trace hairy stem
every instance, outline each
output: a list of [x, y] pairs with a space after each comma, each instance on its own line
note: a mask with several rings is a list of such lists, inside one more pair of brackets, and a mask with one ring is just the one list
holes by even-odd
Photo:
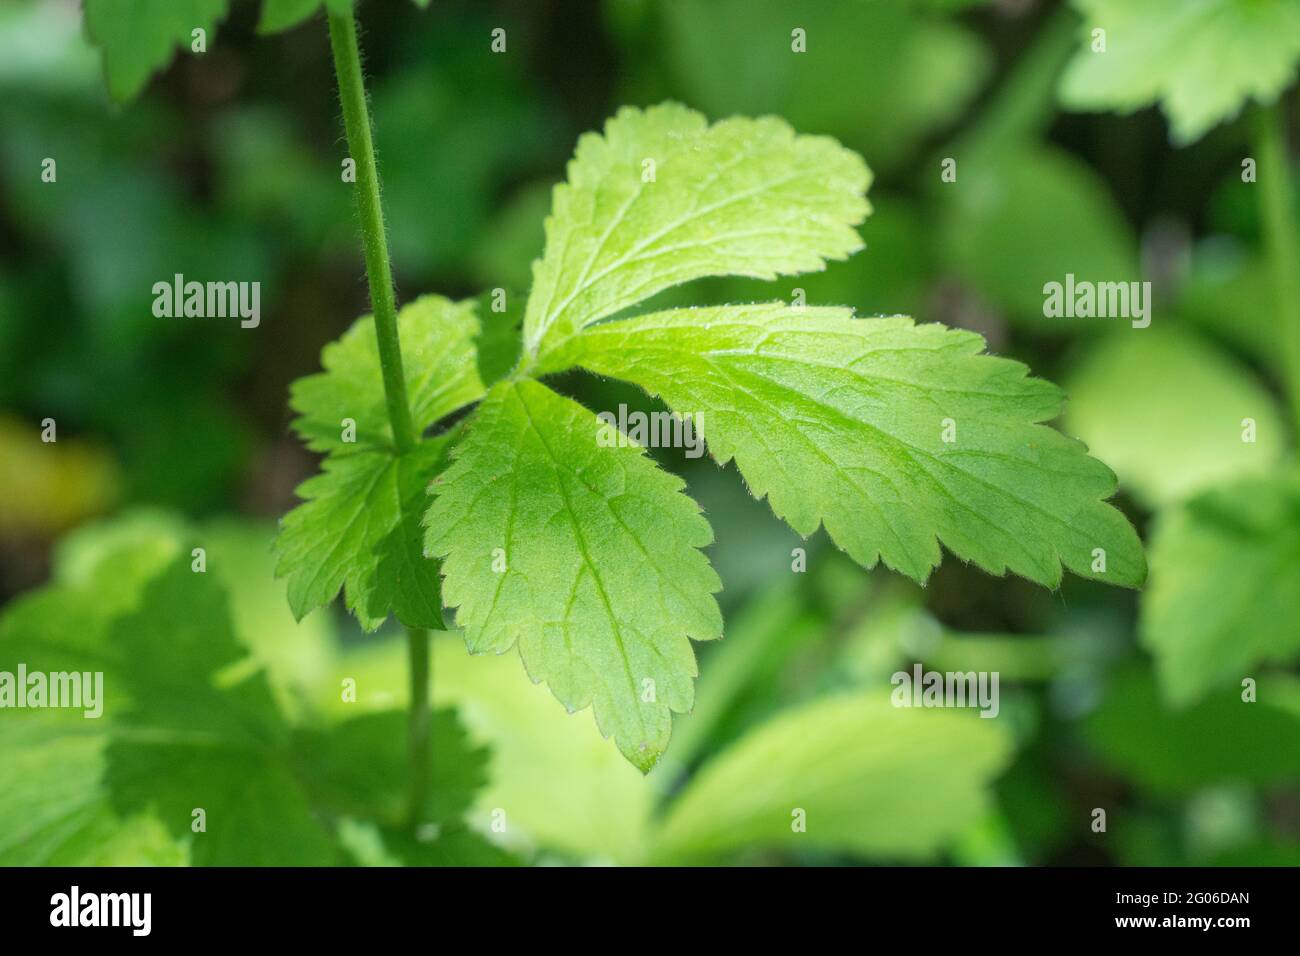
[[430, 632], [421, 628], [407, 628], [410, 681], [410, 698], [408, 722], [408, 750], [410, 779], [408, 817], [411, 829], [415, 831], [424, 820], [427, 806], [430, 759], [430, 725], [431, 721], [430, 700]]
[[[417, 437], [409, 405], [397, 323], [395, 294], [384, 222], [370, 120], [364, 84], [355, 17], [350, 13], [343, 15], [328, 12], [328, 25], [349, 152], [356, 165], [356, 198], [386, 402], [396, 450], [401, 455], [415, 448]], [[408, 628], [408, 648], [411, 689], [408, 724], [409, 772], [409, 822], [413, 831], [423, 821], [427, 805], [430, 756], [430, 634], [422, 628]]]
[[1285, 115], [1280, 98], [1277, 104], [1256, 113], [1254, 135], [1261, 217], [1278, 318], [1277, 326], [1282, 337], [1281, 349], [1292, 414], [1296, 427], [1300, 431], [1300, 242], [1297, 237], [1289, 159], [1285, 141]]
[[394, 289], [382, 209], [378, 177], [355, 22], [352, 14], [340, 15], [330, 12], [327, 17], [349, 152], [356, 165], [356, 194], [365, 261], [386, 400], [396, 448], [400, 454], [411, 450], [417, 442], [408, 400], [398, 334]]

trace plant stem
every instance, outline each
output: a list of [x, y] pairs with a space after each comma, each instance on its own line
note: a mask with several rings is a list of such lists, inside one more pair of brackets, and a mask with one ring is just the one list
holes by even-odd
[[416, 436], [407, 396], [397, 325], [394, 288], [381, 203], [377, 170], [354, 16], [328, 12], [328, 23], [349, 152], [356, 165], [356, 192], [365, 261], [386, 400], [396, 449], [400, 454], [410, 451], [416, 445]]
[[427, 806], [430, 759], [430, 633], [422, 628], [407, 628], [410, 681], [410, 698], [408, 722], [408, 752], [410, 777], [408, 819], [411, 828], [414, 832], [424, 820]]
[[[386, 402], [396, 451], [400, 455], [412, 450], [417, 442], [404, 375], [397, 322], [395, 294], [385, 228], [371, 126], [363, 78], [355, 17], [352, 13], [341, 15], [327, 11], [328, 25], [349, 152], [356, 165], [356, 193], [364, 255]], [[422, 628], [408, 628], [408, 655], [411, 686], [408, 723], [409, 825], [414, 832], [426, 814], [430, 758], [430, 634]]]
[[1279, 330], [1283, 340], [1281, 349], [1292, 413], [1296, 428], [1300, 431], [1300, 243], [1297, 238], [1289, 160], [1285, 142], [1285, 114], [1280, 97], [1277, 103], [1256, 113], [1254, 132], [1260, 207], [1265, 247], [1273, 282]]

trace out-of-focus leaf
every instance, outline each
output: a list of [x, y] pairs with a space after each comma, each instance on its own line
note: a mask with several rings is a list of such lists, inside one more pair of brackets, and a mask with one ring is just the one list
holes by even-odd
[[1231, 484], [1215, 487], [1159, 516], [1151, 546], [1151, 581], [1142, 601], [1141, 639], [1155, 656], [1161, 687], [1172, 701], [1190, 702], [1217, 685], [1238, 685], [1243, 678], [1259, 676], [1255, 669], [1263, 663], [1292, 661], [1300, 651], [1300, 477], [1288, 470], [1274, 476], [1245, 478]]
[[[407, 811], [409, 768], [407, 714], [399, 710], [367, 712], [324, 729], [301, 730], [294, 745], [306, 770], [314, 804], [338, 816], [365, 819], [396, 827], [404, 822]], [[458, 824], [487, 780], [488, 750], [470, 745], [453, 709], [434, 710], [430, 722], [430, 760], [427, 790], [430, 802], [421, 826], [446, 826]]]
[[[312, 813], [307, 795], [290, 770], [288, 731], [263, 674], [219, 680], [219, 674], [246, 657], [235, 636], [223, 592], [210, 578], [175, 563], [142, 591], [139, 609], [111, 624], [106, 645], [131, 663], [120, 671], [131, 703], [114, 717], [114, 737], [108, 748], [105, 776], [115, 807], [124, 815], [152, 811], [175, 838], [189, 840], [194, 863], [221, 865], [318, 865], [334, 861], [335, 847]], [[192, 832], [196, 807], [206, 814], [206, 832]]]
[[1217, 783], [1239, 781], [1264, 786], [1288, 783], [1300, 777], [1300, 718], [1270, 702], [1270, 681], [1260, 678], [1256, 703], [1242, 702], [1239, 689], [1228, 688], [1195, 705], [1180, 710], [1165, 703], [1148, 673], [1134, 669], [1120, 672], [1112, 680], [1101, 706], [1084, 723], [1087, 740], [1107, 765], [1158, 794], [1186, 794]]
[[[1082, 15], [1078, 52], [1062, 77], [1059, 94], [1067, 108], [1086, 110], [1114, 110], [1124, 114], [1159, 102], [1170, 124], [1172, 140], [1180, 146], [1195, 141], [1219, 123], [1235, 118], [1249, 100], [1270, 104], [1295, 78], [1300, 52], [1300, 2], [1293, 0], [1161, 0], [1073, 0]], [[1093, 30], [1105, 30], [1105, 52], [1094, 50]]]
[[762, 678], [775, 657], [778, 666], [790, 649], [799, 643], [815, 639], [820, 621], [809, 621], [798, 598], [797, 586], [791, 581], [757, 596], [728, 628], [727, 636], [707, 657], [708, 667], [703, 669], [697, 688], [697, 702], [691, 713], [678, 721], [673, 742], [666, 759], [671, 766], [681, 768], [691, 764], [748, 683]]
[[[545, 688], [532, 683], [512, 655], [469, 656], [460, 637], [448, 635], [433, 640], [434, 700], [440, 707], [453, 703], [475, 742], [490, 748], [488, 781], [466, 819], [480, 831], [491, 827], [494, 811], [503, 811], [506, 828], [499, 836], [509, 848], [523, 852], [538, 850], [580, 860], [635, 864], [645, 857], [648, 826], [655, 798], [653, 779], [643, 776], [603, 739], [591, 721], [564, 713]], [[321, 688], [320, 705], [340, 717], [354, 714], [355, 709], [380, 710], [407, 706], [408, 688], [404, 643], [390, 640], [352, 650], [337, 661], [335, 679]], [[339, 688], [344, 678], [355, 682], [356, 703], [342, 703]]]
[[[77, 672], [97, 686], [91, 674], [102, 673], [101, 717], [85, 717], [86, 706], [9, 712], [6, 721], [16, 721], [0, 741], [6, 766], [25, 766], [29, 793], [65, 792], [68, 760], [76, 762], [78, 787], [67, 790], [68, 799], [32, 815], [0, 815], [0, 844], [15, 862], [42, 862], [71, 852], [62, 835], [83, 827], [98, 841], [79, 848], [87, 855], [116, 855], [122, 844], [118, 824], [137, 829], [146, 851], [175, 862], [183, 852], [195, 863], [329, 863], [335, 851], [289, 771], [284, 726], [263, 676], [239, 673], [246, 656], [234, 637], [223, 594], [214, 576], [191, 572], [188, 553], [169, 558], [164, 540], [150, 535], [94, 557], [88, 550], [79, 557], [81, 567], [65, 570], [66, 581], [37, 592], [10, 608], [0, 621], [0, 669], [14, 674], [20, 662], [31, 672]], [[191, 831], [196, 807], [207, 812], [207, 832]], [[188, 851], [167, 848], [162, 832]]]
[[[710, 3], [674, 0], [659, 4], [665, 38], [652, 48], [663, 53], [688, 102], [713, 116], [778, 114], [800, 131], [833, 134], [863, 153], [873, 166], [891, 166], [907, 156], [922, 139], [959, 116], [990, 72], [990, 58], [981, 43], [963, 28], [906, 0], [805, 0], [794, 7], [782, 0], [726, 0]], [[807, 52], [793, 52], [794, 29], [803, 30]]]
[[259, 32], [265, 34], [274, 33], [289, 29], [303, 22], [323, 7], [330, 12], [338, 14], [347, 14], [351, 12], [353, 0], [262, 0], [262, 12], [258, 27]]
[[550, 209], [552, 184], [539, 182], [530, 185], [516, 193], [484, 228], [472, 252], [472, 266], [480, 284], [489, 288], [528, 289], [532, 282], [532, 263], [541, 257], [544, 244], [543, 222]]
[[191, 48], [193, 31], [202, 29], [208, 35], [207, 45], [211, 46], [215, 26], [228, 12], [229, 0], [85, 0], [85, 19], [87, 32], [92, 41], [102, 49], [105, 74], [110, 94], [119, 102], [132, 99], [143, 89], [152, 74], [170, 63], [177, 49]]
[[14, 0], [0, 9], [0, 87], [21, 88], [27, 94], [50, 91], [84, 91], [93, 86], [98, 88], [96, 55], [81, 33], [78, 12], [74, 5], [45, 2], [41, 0]]
[[940, 245], [947, 266], [989, 301], [1007, 311], [1009, 318], [1040, 330], [1064, 334], [1128, 324], [1126, 319], [1045, 318], [1045, 283], [1064, 283], [1068, 273], [1085, 282], [1126, 282], [1138, 279], [1137, 243], [1102, 179], [1086, 165], [1063, 151], [1039, 146], [982, 150], [958, 159], [957, 182], [933, 186], [944, 201]]
[[1242, 350], [1264, 364], [1274, 366], [1281, 361], [1281, 351], [1276, 346], [1275, 300], [1267, 262], [1260, 255], [1245, 248], [1238, 242], [1221, 235], [1202, 241], [1194, 250], [1190, 274], [1180, 292], [1176, 313], [1187, 317], [1204, 331]]
[[[1273, 396], [1244, 368], [1194, 334], [1171, 326], [1109, 336], [1092, 345], [1064, 383], [1069, 398], [1064, 428], [1086, 442], [1091, 451], [1116, 471], [1122, 486], [1138, 495], [1150, 506], [1179, 500], [1204, 488], [1242, 476], [1267, 472], [1279, 459], [1285, 449], [1287, 429]], [[1243, 419], [1255, 421], [1253, 442], [1243, 441]]]
[[398, 71], [374, 84], [372, 110], [380, 148], [380, 166], [392, 256], [397, 273], [419, 276], [467, 259], [490, 210], [489, 201], [500, 182], [545, 148], [550, 138], [543, 109], [512, 69], [517, 57], [484, 56], [479, 37], [487, 34], [489, 25], [479, 34], [466, 27], [454, 37], [474, 37], [473, 42], [429, 39], [438, 56], [437, 67], [419, 66]]
[[[887, 694], [871, 692], [823, 699], [772, 719], [708, 763], [670, 806], [656, 842], [656, 858], [666, 861], [715, 856], [749, 848], [817, 849], [846, 852], [876, 859], [929, 858], [990, 809], [988, 785], [1009, 759], [1009, 743], [994, 721], [954, 712], [893, 707]], [[795, 826], [798, 810], [805, 814], [806, 833]]]

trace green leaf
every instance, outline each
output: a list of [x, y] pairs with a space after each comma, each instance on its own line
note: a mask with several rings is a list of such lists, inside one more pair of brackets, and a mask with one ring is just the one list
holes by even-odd
[[[1065, 425], [1118, 473], [1121, 485], [1154, 506], [1185, 498], [1202, 489], [1243, 476], [1266, 472], [1281, 458], [1288, 429], [1273, 397], [1244, 367], [1194, 334], [1169, 326], [1109, 336], [1096, 343], [1074, 367], [1066, 384], [1070, 396]], [[1255, 421], [1255, 440], [1243, 441], [1243, 419]]]
[[[514, 655], [468, 655], [461, 635], [435, 634], [432, 639], [435, 706], [453, 705], [474, 740], [491, 748], [490, 778], [464, 820], [478, 830], [490, 829], [496, 808], [506, 808], [510, 825], [494, 838], [524, 856], [536, 850], [575, 861], [632, 865], [644, 862], [645, 841], [656, 798], [654, 778], [641, 773], [602, 737], [593, 721], [572, 719], [544, 686], [533, 684]], [[312, 703], [335, 718], [354, 717], [358, 710], [384, 710], [409, 706], [409, 678], [404, 641], [368, 641], [349, 645], [330, 677], [322, 680]], [[344, 678], [356, 680], [357, 700], [344, 703], [337, 689]]]
[[[359, 318], [341, 338], [322, 349], [323, 372], [299, 379], [291, 387], [290, 406], [299, 416], [292, 425], [310, 448], [318, 452], [351, 453], [366, 447], [392, 449], [392, 437], [372, 316]], [[398, 326], [408, 396], [416, 429], [422, 431], [456, 410], [479, 399], [484, 392], [476, 367], [474, 341], [480, 332], [474, 299], [455, 303], [440, 296], [428, 294], [399, 309]], [[355, 422], [355, 444], [342, 439], [346, 419]]]
[[1065, 281], [1068, 273], [1087, 281], [1131, 282], [1139, 278], [1137, 242], [1107, 184], [1094, 170], [1064, 151], [1040, 146], [999, 147], [975, 152], [959, 162], [959, 184], [935, 185], [942, 214], [939, 245], [945, 264], [981, 296], [1007, 312], [1009, 318], [1040, 331], [1064, 334], [1113, 328], [1122, 319], [1073, 319], [1044, 317], [1044, 284]]
[[118, 818], [103, 780], [107, 735], [92, 732], [53, 737], [31, 725], [7, 727], [0, 739], [0, 761], [8, 778], [0, 793], [0, 866], [145, 866], [182, 865], [188, 862], [188, 853], [155, 818], [146, 814], [124, 819]]
[[352, 10], [352, 0], [263, 0], [262, 15], [258, 24], [258, 33], [269, 34], [283, 31], [294, 27], [308, 19], [322, 7], [336, 14], [349, 14]]
[[402, 865], [416, 867], [502, 867], [519, 865], [515, 858], [476, 832], [464, 826], [453, 826], [439, 831], [435, 839], [422, 841], [396, 828], [386, 828], [382, 834], [385, 847]]
[[[1059, 95], [1066, 108], [1081, 110], [1114, 110], [1124, 114], [1159, 102], [1170, 123], [1172, 140], [1179, 145], [1191, 143], [1219, 124], [1235, 117], [1249, 100], [1269, 104], [1294, 81], [1300, 52], [1300, 2], [1293, 0], [1149, 0], [1139, 4], [1126, 0], [1073, 0], [1082, 15], [1080, 48], [1062, 76]], [[1092, 52], [1092, 30], [1106, 30], [1106, 52]]]
[[1300, 777], [1300, 717], [1274, 704], [1274, 683], [1266, 678], [1259, 682], [1257, 702], [1242, 702], [1239, 688], [1230, 688], [1186, 709], [1172, 709], [1162, 700], [1155, 682], [1144, 671], [1130, 670], [1116, 675], [1100, 707], [1088, 717], [1084, 726], [1087, 739], [1107, 764], [1157, 794], [1187, 794], [1218, 784], [1245, 781], [1259, 786], [1284, 785]]
[[[307, 796], [290, 771], [288, 729], [277, 709], [267, 681], [260, 672], [233, 682], [218, 675], [247, 657], [236, 640], [223, 591], [209, 579], [177, 563], [146, 587], [139, 610], [114, 622], [107, 639], [129, 664], [120, 674], [132, 703], [119, 718], [107, 755], [105, 779], [120, 814], [153, 812], [176, 839], [191, 838], [191, 860], [203, 865], [322, 865], [335, 861], [335, 844], [312, 814]], [[205, 811], [206, 832], [192, 833], [194, 808]]]
[[604, 135], [584, 134], [568, 169], [568, 182], [555, 188], [544, 257], [537, 263], [524, 323], [525, 348], [532, 358], [552, 349], [584, 327], [674, 285], [709, 275], [740, 275], [766, 279], [824, 268], [827, 259], [842, 259], [863, 247], [855, 228], [871, 209], [863, 196], [871, 177], [862, 159], [827, 137], [796, 136], [783, 120], [731, 118], [709, 126], [702, 115], [670, 102], [645, 110], [624, 107], [606, 126]]
[[480, 295], [478, 303], [484, 319], [480, 322], [482, 329], [476, 338], [474, 344], [479, 376], [485, 387], [490, 387], [510, 373], [518, 363], [522, 331], [523, 297], [500, 288], [502, 299], [498, 299], [498, 289]]
[[[588, 330], [553, 360], [551, 371], [573, 364], [634, 382], [662, 399], [679, 415], [703, 416], [702, 429], [714, 459], [723, 464], [734, 458], [755, 497], [767, 496], [774, 512], [805, 537], [824, 523], [831, 538], [865, 568], [884, 563], [922, 582], [941, 559], [940, 544], [995, 575], [1010, 570], [1042, 585], [1057, 586], [1062, 565], [1079, 575], [1130, 587], [1141, 585], [1146, 570], [1138, 537], [1121, 513], [1102, 502], [1115, 491], [1114, 475], [1079, 444], [1040, 424], [1058, 414], [1062, 393], [1047, 382], [1027, 377], [1024, 365], [984, 354], [981, 336], [933, 324], [916, 327], [909, 318], [853, 319], [848, 309], [796, 308], [772, 303], [672, 311], [609, 323]], [[1105, 571], [1094, 571], [1094, 549], [1105, 550]]]
[[[15, 801], [19, 808], [53, 792], [63, 796], [14, 816], [0, 815], [0, 856], [15, 863], [82, 862], [183, 862], [223, 865], [329, 863], [336, 857], [333, 843], [312, 812], [306, 794], [291, 773], [287, 730], [264, 676], [253, 671], [237, 639], [217, 576], [191, 572], [188, 551], [147, 573], [157, 542], [147, 537], [88, 556], [79, 583], [60, 583], [35, 593], [0, 618], [0, 670], [14, 672], [21, 661], [30, 671], [102, 673], [102, 715], [84, 718], [84, 708], [53, 708], [8, 712], [13, 723], [0, 738], [0, 757], [6, 767], [23, 767], [25, 786], [0, 802]], [[206, 832], [192, 832], [195, 808], [206, 811]]]
[[110, 94], [121, 103], [132, 99], [143, 89], [152, 74], [167, 65], [173, 57], [177, 47], [189, 49], [194, 29], [204, 29], [211, 45], [213, 28], [228, 12], [229, 0], [85, 0], [85, 23], [90, 40], [103, 51], [104, 70]]
[[[285, 517], [276, 547], [280, 555], [277, 574], [288, 578], [290, 604], [299, 619], [314, 607], [325, 606], [343, 587], [349, 607], [367, 631], [376, 629], [392, 612], [407, 626], [434, 628], [443, 627], [436, 566], [423, 557], [419, 521], [426, 505], [424, 488], [443, 466], [449, 434], [424, 440], [404, 457], [394, 453], [374, 327], [367, 315], [321, 353], [324, 372], [298, 380], [292, 388], [291, 405], [299, 414], [293, 425], [311, 449], [329, 453], [320, 472], [297, 489], [306, 502]], [[457, 304], [438, 296], [425, 296], [399, 310], [398, 323], [407, 388], [416, 428], [420, 431], [483, 395], [474, 344], [480, 330], [472, 299]], [[355, 430], [355, 441], [347, 441], [349, 427]]]
[[[336, 816], [366, 819], [397, 827], [406, 819], [408, 795], [409, 757], [407, 746], [407, 713], [393, 710], [363, 714], [323, 730], [314, 729], [300, 732], [294, 747], [306, 769], [314, 804]], [[471, 805], [477, 791], [487, 783], [488, 749], [471, 745], [455, 711], [444, 708], [433, 711], [430, 723], [430, 761], [427, 789], [430, 801], [423, 823], [444, 826], [459, 823]]]
[[[878, 167], [894, 166], [912, 154], [925, 138], [963, 114], [989, 74], [992, 57], [978, 38], [951, 19], [934, 16], [912, 0], [872, 0], [858, 3], [841, 0], [801, 0], [795, 14], [786, 0], [660, 0], [629, 54], [643, 48], [648, 55], [647, 67], [667, 69], [682, 98], [714, 116], [778, 114], [798, 129], [833, 134], [865, 155]], [[805, 52], [792, 52], [792, 30], [804, 30]]]
[[[1009, 759], [1009, 742], [993, 721], [953, 712], [893, 707], [887, 694], [872, 692], [819, 700], [771, 719], [708, 763], [669, 807], [659, 835], [658, 858], [677, 861], [763, 848], [841, 851], [878, 859], [928, 858], [990, 809], [988, 785]], [[796, 809], [804, 812], [806, 832], [794, 828]]]
[[413, 452], [403, 456], [370, 450], [327, 457], [320, 473], [304, 482], [296, 491], [306, 502], [284, 517], [275, 546], [280, 556], [276, 574], [287, 578], [289, 603], [299, 620], [313, 609], [328, 604], [343, 587], [348, 607], [367, 631], [378, 629], [392, 611], [407, 626], [442, 629], [443, 625], [436, 564], [425, 559], [421, 547], [420, 517], [426, 505], [425, 488], [445, 464], [448, 435], [422, 441]]
[[1270, 477], [1251, 477], [1208, 491], [1159, 516], [1151, 546], [1151, 582], [1143, 598], [1140, 631], [1143, 642], [1155, 656], [1161, 687], [1172, 701], [1185, 704], [1202, 696], [1212, 687], [1254, 677], [1260, 664], [1293, 661], [1300, 652], [1300, 477], [1289, 472]]
[[[476, 737], [491, 745], [492, 777], [478, 797], [471, 818], [482, 826], [490, 825], [494, 808], [508, 808], [509, 826], [505, 835], [514, 847], [539, 847], [577, 860], [631, 865], [643, 862], [646, 838], [655, 803], [654, 779], [643, 776], [603, 739], [593, 722], [577, 724], [558, 706], [545, 688], [532, 684], [516, 660], [500, 655], [467, 656], [462, 640], [448, 636], [434, 639], [435, 702], [452, 701]], [[405, 661], [395, 655], [390, 687], [399, 695], [406, 684]]]
[[517, 643], [529, 675], [546, 683], [571, 712], [592, 704], [598, 726], [638, 768], [649, 770], [667, 746], [673, 713], [691, 709], [696, 663], [688, 638], [707, 640], [721, 635], [721, 616], [712, 595], [721, 585], [700, 549], [712, 540], [711, 530], [693, 502], [681, 493], [682, 481], [657, 468], [638, 447], [603, 447], [596, 442], [601, 424], [592, 413], [533, 381], [497, 384], [481, 405], [464, 441], [455, 449], [453, 466], [434, 483], [435, 498], [426, 516], [426, 553], [443, 560], [444, 599], [454, 607], [472, 653], [505, 652]]

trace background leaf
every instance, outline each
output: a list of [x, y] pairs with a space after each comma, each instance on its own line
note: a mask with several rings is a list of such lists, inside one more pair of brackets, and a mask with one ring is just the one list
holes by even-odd
[[[752, 847], [806, 846], [895, 859], [928, 858], [989, 808], [986, 784], [1007, 760], [1008, 743], [992, 721], [946, 712], [896, 708], [882, 692], [833, 697], [777, 717], [715, 758], [671, 805], [659, 836], [660, 853], [703, 857]], [[794, 831], [792, 812], [798, 808], [806, 813], [806, 832]]]
[[1213, 687], [1255, 676], [1259, 664], [1294, 660], [1300, 649], [1300, 482], [1292, 471], [1272, 476], [1247, 478], [1211, 489], [1159, 517], [1151, 547], [1152, 578], [1142, 606], [1141, 639], [1154, 655], [1161, 686], [1171, 700], [1183, 704], [1201, 697]]

